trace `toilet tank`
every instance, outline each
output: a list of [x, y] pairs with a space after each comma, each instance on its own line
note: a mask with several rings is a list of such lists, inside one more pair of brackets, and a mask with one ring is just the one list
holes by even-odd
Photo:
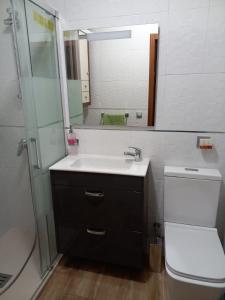
[[215, 169], [192, 168], [180, 167], [165, 166], [164, 171], [164, 219], [166, 222], [170, 222], [200, 226], [215, 227], [219, 198], [221, 181], [222, 177], [219, 171]]

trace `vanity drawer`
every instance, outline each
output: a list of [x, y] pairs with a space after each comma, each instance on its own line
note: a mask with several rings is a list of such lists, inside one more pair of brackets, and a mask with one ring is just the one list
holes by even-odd
[[143, 231], [144, 210], [143, 203], [143, 193], [137, 192], [111, 189], [101, 190], [88, 189], [81, 187], [53, 186], [53, 202], [56, 221], [57, 225], [63, 224], [69, 226], [73, 226], [78, 227], [82, 225], [93, 227], [114, 229], [115, 231], [128, 230], [132, 230]]
[[60, 185], [80, 187], [84, 187], [88, 189], [105, 189], [105, 188], [130, 190], [137, 191], [143, 191], [144, 187], [144, 178], [140, 177], [130, 176], [117, 175], [107, 174], [100, 174], [76, 172], [58, 171], [51, 171], [51, 180], [53, 185]]
[[[144, 263], [144, 245], [143, 234], [138, 232], [116, 232], [109, 230], [97, 230], [86, 227], [79, 229], [73, 233], [73, 243], [66, 248], [67, 252], [66, 253], [67, 254], [74, 257], [90, 259], [109, 263], [135, 267], [138, 268], [142, 268]], [[63, 250], [65, 249], [61, 249], [63, 253], [65, 253]]]
[[53, 204], [55, 219], [56, 226], [60, 226], [62, 225], [68, 227], [78, 227], [85, 223], [86, 219], [84, 214], [86, 210], [86, 207], [84, 201], [82, 201], [84, 192], [83, 188], [75, 188], [63, 186], [54, 186], [52, 190], [53, 198]]

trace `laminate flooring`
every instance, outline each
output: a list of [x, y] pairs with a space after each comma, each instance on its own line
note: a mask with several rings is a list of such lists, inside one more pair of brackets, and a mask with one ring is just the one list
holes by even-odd
[[108, 265], [100, 263], [86, 262], [83, 261], [75, 262], [67, 258], [63, 258], [48, 281], [38, 298], [38, 300], [167, 300], [165, 284], [166, 281], [165, 270], [160, 273], [152, 273], [148, 270], [140, 271], [133, 270], [116, 266]]

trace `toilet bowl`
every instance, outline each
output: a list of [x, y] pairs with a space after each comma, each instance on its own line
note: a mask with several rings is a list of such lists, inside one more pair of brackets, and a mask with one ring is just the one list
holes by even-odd
[[169, 300], [218, 300], [225, 290], [225, 258], [222, 246], [215, 228], [210, 228], [165, 222], [165, 264], [167, 275], [167, 284]]
[[175, 167], [165, 167], [164, 172], [165, 179], [164, 192], [164, 216], [165, 238], [165, 265], [167, 276], [166, 285], [167, 283], [168, 300], [219, 300], [225, 289], [225, 255], [215, 225], [219, 194], [221, 176], [218, 170]]

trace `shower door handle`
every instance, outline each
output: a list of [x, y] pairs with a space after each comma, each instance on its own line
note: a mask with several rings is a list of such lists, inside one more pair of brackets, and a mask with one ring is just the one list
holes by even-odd
[[31, 143], [33, 143], [35, 148], [36, 160], [36, 164], [35, 164], [32, 166], [36, 169], [41, 169], [40, 161], [37, 145], [37, 139], [32, 137], [33, 138], [30, 138]]

